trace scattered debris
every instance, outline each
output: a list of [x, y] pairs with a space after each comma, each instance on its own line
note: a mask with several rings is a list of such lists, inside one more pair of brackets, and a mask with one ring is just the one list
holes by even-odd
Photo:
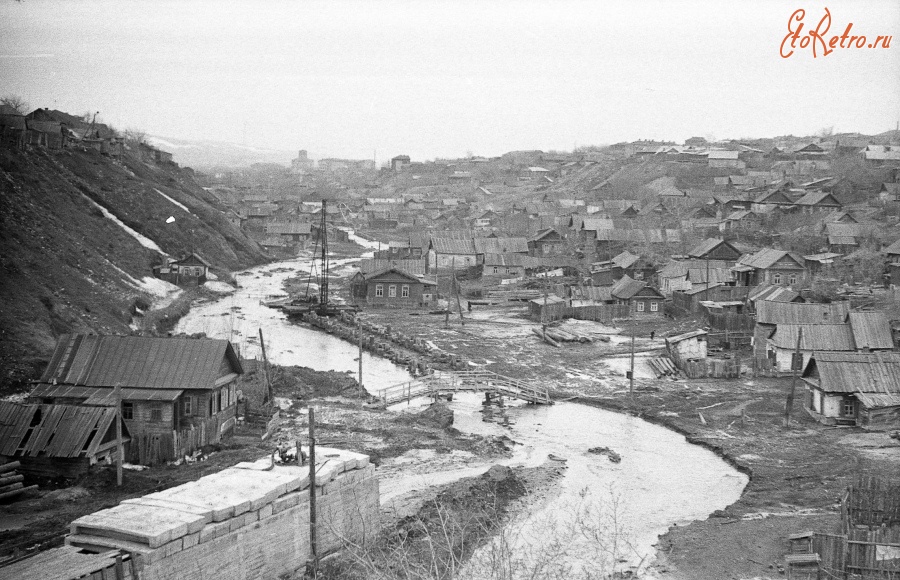
[[588, 448], [588, 453], [603, 455], [607, 456], [610, 462], [619, 464], [621, 461], [621, 455], [607, 447], [594, 447], [589, 449]]

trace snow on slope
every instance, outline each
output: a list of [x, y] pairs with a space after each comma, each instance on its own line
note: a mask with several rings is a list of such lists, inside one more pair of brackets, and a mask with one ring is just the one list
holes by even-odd
[[97, 203], [86, 195], [82, 194], [83, 197], [95, 206], [109, 219], [121, 227], [127, 233], [137, 241], [144, 247], [155, 251], [163, 255], [168, 256], [166, 252], [162, 251], [160, 247], [153, 241], [129, 227], [104, 207]]
[[184, 205], [171, 197], [167, 195], [158, 189], [154, 188], [155, 191], [175, 205], [183, 209], [187, 213], [191, 214], [189, 208]]

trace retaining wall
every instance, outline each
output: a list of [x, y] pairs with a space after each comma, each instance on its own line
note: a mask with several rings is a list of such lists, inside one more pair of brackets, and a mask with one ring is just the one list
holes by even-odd
[[[85, 516], [73, 522], [66, 544], [100, 553], [118, 548], [132, 553], [141, 580], [173, 580], [181, 578], [235, 580], [274, 578], [302, 569], [311, 558], [310, 543], [309, 466], [271, 466], [267, 458], [251, 463], [243, 463], [184, 485], [123, 502], [117, 506]], [[337, 449], [317, 448], [316, 490], [317, 518], [317, 551], [320, 556], [339, 550], [345, 541], [364, 542], [375, 536], [379, 519], [379, 493], [378, 480], [367, 456]]]

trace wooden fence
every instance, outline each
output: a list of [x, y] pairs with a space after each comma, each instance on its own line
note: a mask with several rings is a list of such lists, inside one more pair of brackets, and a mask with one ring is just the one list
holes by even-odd
[[710, 378], [736, 378], [740, 376], [741, 362], [740, 358], [730, 359], [717, 359], [705, 358], [697, 360], [691, 359], [683, 359], [679, 354], [677, 349], [672, 348], [667, 351], [669, 355], [676, 367], [684, 373], [686, 377], [693, 379]]
[[222, 434], [232, 429], [235, 423], [235, 417], [221, 417], [213, 416], [201, 422], [195, 426], [177, 431], [163, 432], [143, 432], [132, 436], [126, 455], [128, 462], [144, 465], [156, 465], [172, 461], [190, 454], [206, 445], [218, 442], [221, 438]]
[[607, 323], [611, 322], [615, 319], [624, 319], [629, 317], [629, 306], [625, 304], [602, 304], [586, 306], [568, 306], [562, 303], [544, 305], [531, 303], [530, 314], [533, 320], [550, 322], [566, 318], [595, 321]]
[[859, 476], [849, 488], [842, 500], [842, 512], [846, 513], [845, 521], [847, 528], [859, 526], [870, 526], [877, 527], [884, 526], [900, 528], [900, 483], [889, 481], [882, 478], [869, 476]]
[[738, 332], [748, 332], [752, 334], [755, 327], [755, 317], [747, 314], [727, 313], [718, 314], [716, 313], [708, 313], [707, 319], [710, 329], [717, 331], [723, 331], [727, 330], [731, 333]]

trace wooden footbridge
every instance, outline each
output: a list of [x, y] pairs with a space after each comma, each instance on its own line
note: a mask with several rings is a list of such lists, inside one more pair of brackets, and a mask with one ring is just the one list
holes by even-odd
[[515, 398], [538, 404], [552, 404], [548, 390], [534, 385], [528, 382], [508, 377], [490, 371], [478, 370], [477, 371], [447, 372], [436, 372], [411, 381], [389, 387], [378, 391], [378, 397], [386, 406], [419, 397], [433, 397], [443, 394], [467, 391], [482, 392]]

